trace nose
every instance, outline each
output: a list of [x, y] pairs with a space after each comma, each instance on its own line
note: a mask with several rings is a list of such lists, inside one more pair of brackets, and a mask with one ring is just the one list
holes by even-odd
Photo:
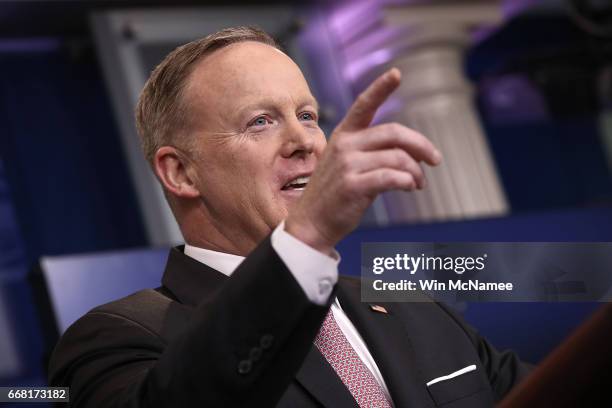
[[306, 129], [302, 123], [297, 118], [289, 122], [283, 132], [283, 142], [281, 150], [281, 155], [286, 158], [306, 158], [315, 151], [315, 138], [316, 136], [312, 130]]

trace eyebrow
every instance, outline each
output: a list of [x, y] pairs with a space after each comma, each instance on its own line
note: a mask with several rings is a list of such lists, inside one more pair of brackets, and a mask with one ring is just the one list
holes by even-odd
[[[320, 106], [316, 98], [313, 97], [310, 102], [311, 102], [311, 103], [315, 108], [318, 112], [320, 110]], [[303, 103], [302, 106], [304, 105]]]
[[[266, 99], [249, 104], [237, 110], [237, 115], [242, 116], [246, 112], [251, 110], [262, 109], [269, 109], [271, 110], [276, 109], [277, 104], [275, 100], [271, 99]], [[320, 109], [320, 106], [316, 98], [312, 97], [304, 100], [297, 106], [302, 107], [308, 105], [312, 105], [318, 113]]]

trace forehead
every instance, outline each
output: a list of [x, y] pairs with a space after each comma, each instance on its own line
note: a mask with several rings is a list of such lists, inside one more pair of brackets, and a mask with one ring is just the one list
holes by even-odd
[[208, 101], [216, 105], [225, 104], [249, 103], [259, 98], [265, 97], [270, 98], [274, 97], [295, 99], [312, 98], [306, 81], [299, 67], [285, 54], [273, 47], [262, 43], [249, 41], [231, 45], [216, 51], [199, 62], [188, 79], [186, 88], [188, 97], [195, 98], [197, 103]]

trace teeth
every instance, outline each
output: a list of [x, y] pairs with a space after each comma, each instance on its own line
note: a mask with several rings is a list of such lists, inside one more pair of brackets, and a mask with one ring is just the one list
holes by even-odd
[[299, 177], [287, 184], [290, 184], [288, 185], [299, 184], [306, 184], [309, 182], [309, 178], [311, 178], [307, 176], [305, 177]]
[[298, 185], [307, 184], [309, 181], [310, 177], [308, 176], [302, 176], [304, 177], [299, 177], [291, 181], [284, 186], [284, 188], [287, 188], [294, 185]]

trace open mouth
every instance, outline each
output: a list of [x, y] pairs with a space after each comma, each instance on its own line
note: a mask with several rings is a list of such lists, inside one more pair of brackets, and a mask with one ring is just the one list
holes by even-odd
[[310, 177], [311, 176], [300, 176], [290, 181], [284, 185], [284, 186], [280, 189], [285, 191], [290, 190], [303, 190], [307, 185], [309, 181]]

